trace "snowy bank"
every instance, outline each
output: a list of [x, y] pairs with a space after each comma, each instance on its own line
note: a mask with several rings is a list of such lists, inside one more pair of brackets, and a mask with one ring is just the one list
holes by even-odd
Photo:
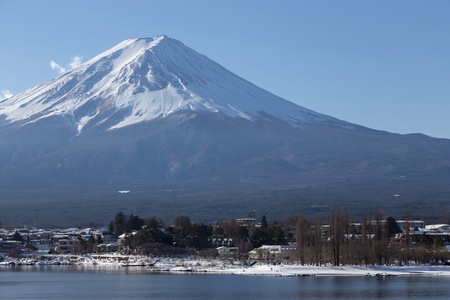
[[161, 259], [149, 268], [149, 271], [158, 272], [203, 272], [219, 274], [252, 275], [262, 275], [287, 277], [296, 276], [383, 276], [414, 275], [439, 276], [450, 276], [450, 266], [408, 265], [410, 266], [312, 266], [303, 266], [295, 264], [289, 264], [275, 265], [263, 263], [257, 263], [250, 266], [244, 265], [238, 261], [226, 260], [190, 259]]
[[222, 270], [218, 272], [225, 273], [247, 275], [260, 275], [283, 276], [359, 276], [394, 275], [421, 275], [444, 276], [450, 276], [450, 266], [432, 266], [424, 265], [404, 266], [400, 267], [396, 266], [315, 266], [285, 265], [274, 265], [258, 264], [251, 267], [235, 268]]
[[149, 272], [186, 272], [218, 274], [253, 275], [278, 276], [282, 277], [303, 276], [392, 276], [411, 275], [434, 276], [450, 276], [450, 266], [413, 265], [405, 266], [303, 266], [295, 264], [285, 264], [277, 265], [255, 262], [251, 265], [247, 265], [241, 261], [229, 259], [204, 259], [191, 257], [181, 258], [163, 258], [132, 255], [110, 254], [97, 254], [93, 255], [51, 255], [43, 256], [34, 260], [30, 258], [24, 259], [14, 259], [7, 257], [3, 257], [0, 267], [8, 267], [18, 265], [35, 265], [39, 266], [56, 265], [72, 265], [104, 267], [123, 268], [141, 268]]

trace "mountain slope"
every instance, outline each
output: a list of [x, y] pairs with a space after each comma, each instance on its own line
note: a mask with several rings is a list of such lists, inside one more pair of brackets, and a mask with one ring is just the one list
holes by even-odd
[[[301, 203], [323, 203], [354, 206], [355, 211], [365, 205], [393, 207], [392, 194], [406, 194], [410, 197], [395, 209], [413, 208], [417, 210], [427, 207], [434, 216], [450, 209], [449, 204], [442, 205], [442, 199], [447, 199], [450, 164], [450, 140], [428, 138], [422, 135], [401, 135], [373, 130], [317, 113], [289, 102], [253, 85], [179, 42], [165, 36], [127, 40], [61, 76], [0, 102], [0, 196], [3, 200], [4, 211], [9, 211], [19, 201], [32, 201], [27, 206], [31, 211], [47, 200], [57, 206], [69, 201], [76, 207], [88, 199], [92, 207], [87, 215], [103, 213], [106, 205], [113, 211], [136, 209], [161, 215], [185, 214], [187, 210], [198, 208], [204, 216], [218, 214], [221, 207], [235, 214], [257, 208], [265, 212], [284, 216], [298, 212], [291, 209], [306, 209]], [[131, 190], [130, 202], [111, 202], [120, 190]], [[177, 191], [172, 195], [160, 191]]]
[[174, 112], [183, 110], [217, 112], [236, 117], [242, 117], [250, 120], [261, 116], [261, 112], [280, 118], [293, 124], [304, 123], [329, 123], [344, 126], [349, 124], [314, 112], [296, 105], [267, 92], [238, 77], [207, 58], [188, 48], [179, 42], [164, 36], [153, 38], [144, 38], [127, 40], [76, 68], [51, 81], [27, 90], [0, 103], [0, 115], [4, 115], [7, 122], [15, 122], [28, 123], [52, 116], [62, 116], [72, 123], [78, 133], [88, 124], [97, 124], [111, 119], [115, 120], [109, 129], [115, 129], [169, 115]]

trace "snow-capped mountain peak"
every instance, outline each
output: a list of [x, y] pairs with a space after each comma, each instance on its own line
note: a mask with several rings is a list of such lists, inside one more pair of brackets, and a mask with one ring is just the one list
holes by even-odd
[[345, 126], [346, 123], [301, 107], [278, 97], [242, 79], [206, 57], [196, 52], [175, 40], [163, 35], [155, 38], [146, 38], [128, 39], [77, 67], [52, 80], [31, 88], [0, 103], [0, 116], [4, 116], [4, 122], [13, 122], [28, 123], [52, 116], [62, 116], [74, 124], [79, 134], [88, 123], [99, 123], [114, 117], [114, 121], [110, 129], [115, 129], [164, 116], [182, 110], [218, 112], [234, 117], [240, 117], [252, 120], [266, 114], [286, 121], [292, 124], [305, 123], [331, 123]]

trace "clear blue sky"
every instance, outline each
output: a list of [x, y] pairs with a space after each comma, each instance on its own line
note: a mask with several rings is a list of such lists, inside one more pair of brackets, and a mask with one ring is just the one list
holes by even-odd
[[71, 59], [78, 55], [85, 61], [128, 38], [156, 36], [166, 34], [214, 60], [236, 74], [277, 95], [307, 108], [351, 122], [373, 128], [401, 133], [421, 132], [436, 137], [450, 138], [450, 0], [406, 0], [303, 1], [225, 0], [146, 1], [128, 0], [82, 1], [0, 0], [0, 91], [8, 90], [13, 94], [57, 76], [58, 72], [50, 67], [51, 59], [68, 70]]

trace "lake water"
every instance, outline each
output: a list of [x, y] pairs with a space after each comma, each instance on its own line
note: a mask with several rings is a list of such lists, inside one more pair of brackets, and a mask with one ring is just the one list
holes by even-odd
[[236, 275], [148, 273], [145, 268], [133, 267], [128, 268], [118, 267], [89, 267], [71, 266], [19, 267], [0, 267], [0, 299], [7, 299], [160, 299], [321, 299], [330, 299], [334, 298], [351, 299], [366, 299], [370, 298], [385, 299], [450, 299], [450, 278], [434, 276], [363, 277], [283, 277]]

